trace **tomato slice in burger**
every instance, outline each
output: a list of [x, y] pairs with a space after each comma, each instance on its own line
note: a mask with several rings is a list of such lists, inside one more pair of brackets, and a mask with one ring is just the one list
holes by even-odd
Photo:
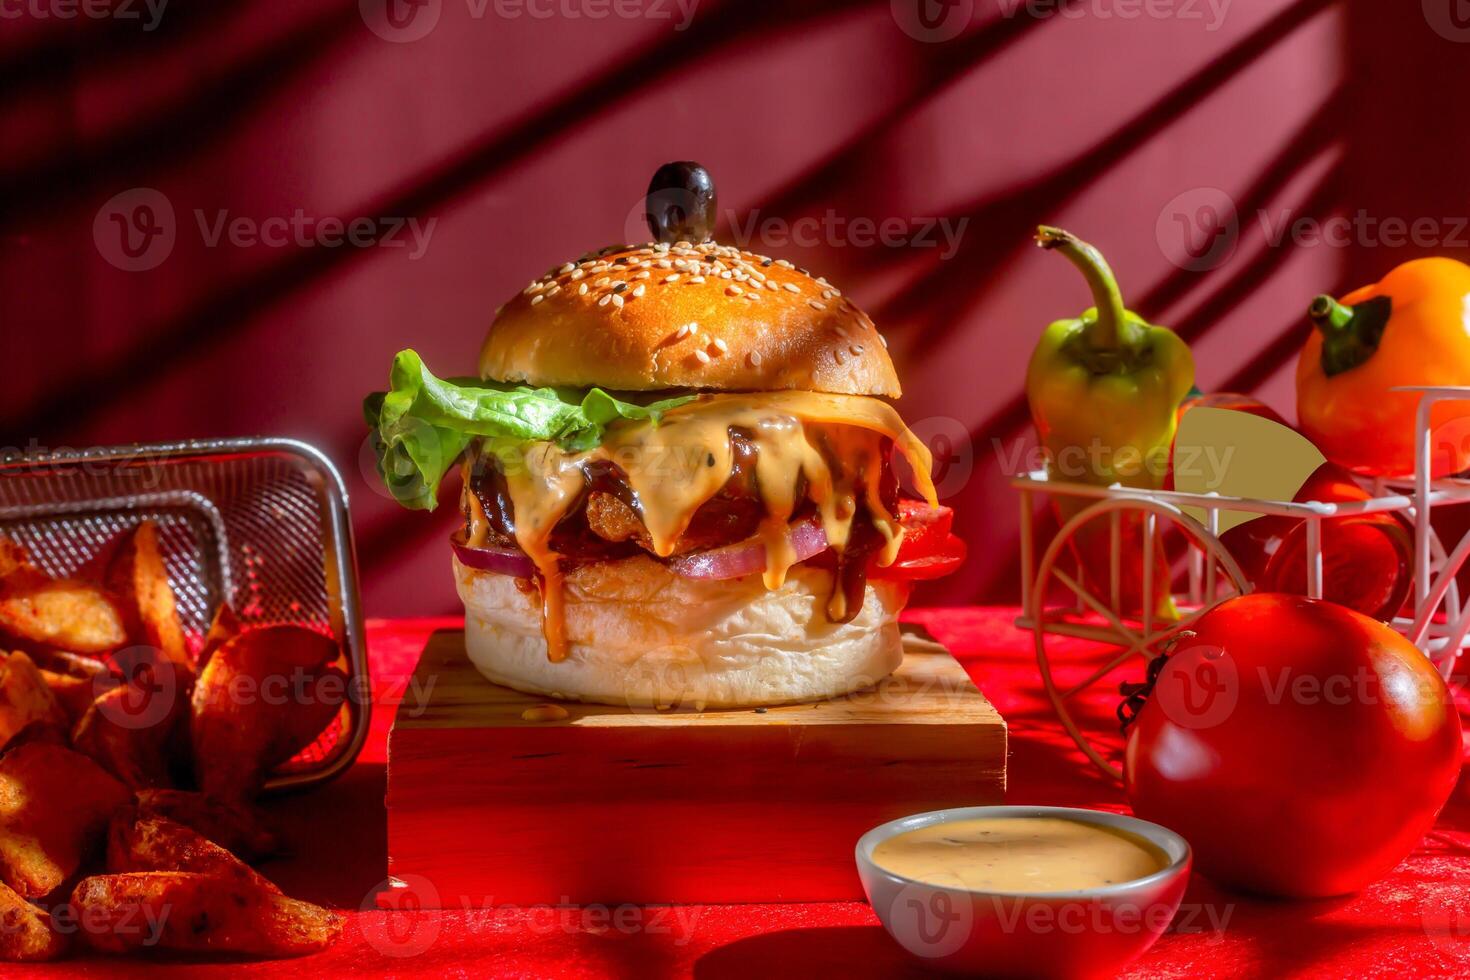
[[923, 501], [900, 500], [897, 517], [905, 533], [894, 562], [887, 566], [873, 565], [869, 573], [872, 577], [911, 580], [927, 580], [939, 578], [951, 573], [963, 563], [967, 553], [965, 542], [952, 533], [953, 513], [951, 508], [943, 506], [931, 509]]

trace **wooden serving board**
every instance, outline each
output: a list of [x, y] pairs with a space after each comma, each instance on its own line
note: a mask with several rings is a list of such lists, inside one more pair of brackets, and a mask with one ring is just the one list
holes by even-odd
[[[945, 648], [916, 629], [905, 627], [905, 661], [880, 687], [832, 701], [763, 709], [673, 711], [565, 703], [565, 720], [528, 721], [522, 713], [547, 701], [486, 682], [468, 660], [461, 632], [436, 632], [426, 647], [390, 733], [387, 794], [389, 874], [420, 906], [452, 908], [505, 904], [725, 903], [860, 900], [863, 896], [852, 862], [857, 837], [888, 819], [936, 808], [1001, 802], [1005, 788], [1007, 725]], [[382, 903], [398, 903], [390, 889]]]

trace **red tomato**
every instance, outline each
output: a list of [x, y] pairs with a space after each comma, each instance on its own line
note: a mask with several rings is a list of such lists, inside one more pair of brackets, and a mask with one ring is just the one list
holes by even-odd
[[[1391, 514], [1371, 514], [1323, 520], [1321, 527], [1324, 562], [1323, 597], [1380, 620], [1390, 620], [1402, 606], [1412, 584], [1412, 544], [1406, 527]], [[1257, 591], [1306, 594], [1306, 522], [1294, 517], [1261, 516], [1224, 532], [1220, 537]], [[1370, 496], [1344, 468], [1327, 461], [1314, 472], [1294, 497], [1295, 501], [1347, 502], [1367, 500]]]
[[967, 554], [965, 542], [951, 533], [953, 510], [944, 506], [932, 509], [920, 501], [904, 499], [899, 502], [898, 517], [905, 534], [894, 562], [887, 566], [874, 565], [869, 572], [872, 577], [914, 580], [930, 580], [948, 575], [962, 564]]
[[1218, 408], [1239, 411], [1269, 419], [1283, 425], [1287, 425], [1285, 419], [1272, 408], [1251, 395], [1229, 392], [1218, 392], [1207, 394], [1197, 394], [1184, 400], [1178, 409], [1177, 418], [1182, 420], [1184, 414], [1191, 408], [1200, 407]]
[[1454, 789], [1461, 763], [1461, 725], [1450, 692], [1428, 660], [1394, 629], [1339, 605], [1283, 594], [1251, 594], [1228, 600], [1199, 619], [1189, 637], [1168, 658], [1128, 733], [1125, 767], [1127, 790], [1137, 815], [1174, 829], [1190, 841], [1200, 871], [1228, 886], [1287, 897], [1325, 897], [1355, 892], [1389, 871], [1417, 845]]

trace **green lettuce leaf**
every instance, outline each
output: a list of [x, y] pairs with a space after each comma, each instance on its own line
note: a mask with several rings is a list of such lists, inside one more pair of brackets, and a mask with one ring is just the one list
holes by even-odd
[[475, 439], [493, 439], [499, 444], [550, 440], [571, 451], [587, 451], [601, 444], [607, 425], [619, 419], [659, 421], [665, 411], [692, 400], [693, 396], [676, 397], [644, 405], [621, 400], [596, 387], [588, 390], [511, 386], [467, 378], [440, 379], [431, 373], [412, 349], [397, 353], [390, 373], [390, 390], [369, 395], [362, 405], [382, 477], [397, 501], [412, 509], [434, 510], [441, 480]]

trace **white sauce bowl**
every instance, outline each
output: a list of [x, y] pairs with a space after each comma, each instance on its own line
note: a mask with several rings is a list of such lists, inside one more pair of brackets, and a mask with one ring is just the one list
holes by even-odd
[[[1126, 815], [1079, 808], [1032, 806], [983, 806], [932, 811], [897, 819], [874, 828], [862, 836], [856, 846], [857, 870], [870, 903], [888, 933], [911, 954], [938, 967], [988, 976], [1066, 977], [1111, 976], [1150, 947], [1168, 927], [1182, 899], [1191, 868], [1191, 852], [1186, 840], [1167, 828]], [[1058, 818], [1122, 831], [1152, 843], [1169, 862], [1158, 871], [1138, 879], [1074, 891], [1042, 892], [985, 892], [925, 882], [900, 876], [873, 862], [873, 851], [882, 840], [935, 824], [986, 818]]]

